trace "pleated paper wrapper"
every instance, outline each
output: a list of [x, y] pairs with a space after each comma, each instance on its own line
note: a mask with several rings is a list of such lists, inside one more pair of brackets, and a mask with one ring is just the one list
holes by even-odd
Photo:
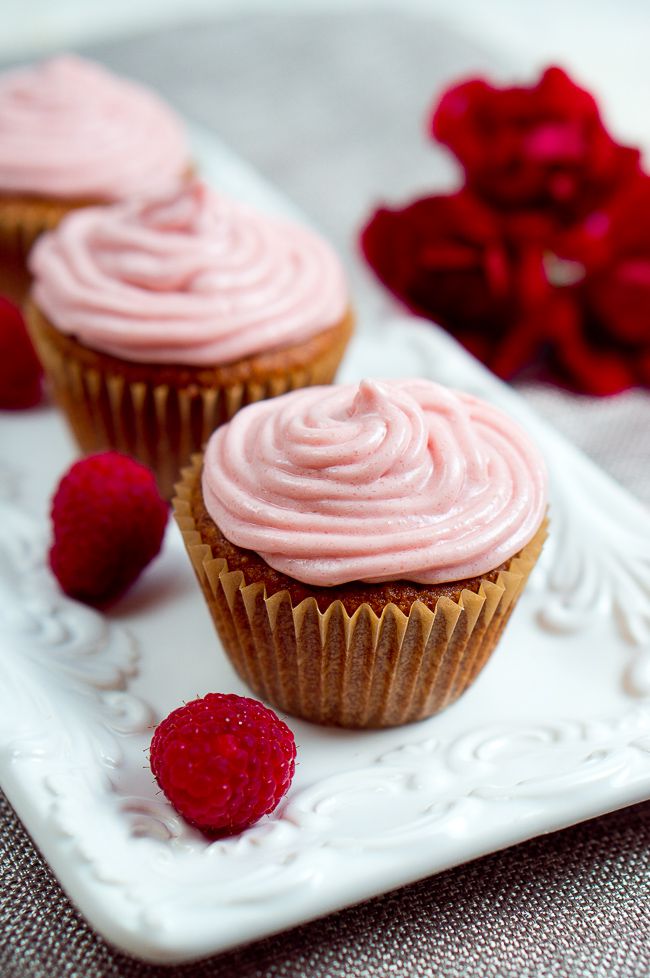
[[87, 206], [89, 202], [70, 202], [33, 197], [22, 197], [6, 195], [0, 195], [0, 294], [7, 295], [19, 304], [23, 301], [28, 291], [30, 278], [27, 266], [27, 256], [36, 239], [43, 233], [53, 229], [68, 212], [79, 206]]
[[146, 375], [160, 369], [154, 365], [144, 365], [142, 380], [134, 379], [139, 367], [91, 350], [55, 330], [31, 302], [27, 308], [28, 326], [56, 402], [64, 413], [81, 450], [86, 454], [111, 449], [129, 454], [153, 470], [162, 495], [169, 500], [183, 465], [187, 464], [192, 453], [200, 450], [213, 430], [229, 419], [243, 406], [302, 387], [330, 383], [333, 379], [352, 331], [352, 314], [337, 328], [323, 333], [316, 352], [299, 365], [288, 363], [286, 367], [227, 383], [157, 383]]
[[546, 520], [529, 543], [493, 581], [482, 579], [477, 592], [463, 589], [457, 601], [441, 596], [433, 609], [416, 600], [407, 616], [395, 604], [387, 604], [379, 615], [366, 603], [350, 615], [338, 599], [322, 613], [312, 597], [294, 606], [287, 590], [267, 596], [263, 583], [247, 583], [242, 570], [230, 569], [224, 558], [214, 556], [210, 546], [202, 540], [192, 515], [191, 492], [200, 471], [200, 455], [184, 473], [174, 501], [175, 517], [225, 651], [239, 675], [256, 695], [290, 715], [323, 724], [352, 728], [378, 728], [394, 726], [429, 717], [455, 701], [474, 681], [493, 651], [541, 551], [546, 534]]

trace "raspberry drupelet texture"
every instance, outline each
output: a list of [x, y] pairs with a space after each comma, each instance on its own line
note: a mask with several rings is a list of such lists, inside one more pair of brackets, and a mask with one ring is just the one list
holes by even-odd
[[292, 731], [272, 711], [257, 700], [233, 694], [210, 693], [175, 710], [156, 727], [150, 750], [150, 765], [159, 785], [175, 809], [191, 824], [215, 837], [235, 834], [254, 824], [264, 815], [273, 811], [290, 786], [295, 770], [296, 747]]
[[64, 592], [72, 597], [103, 608], [122, 595], [160, 550], [168, 517], [168, 507], [160, 496], [152, 472], [143, 465], [120, 453], [109, 451], [85, 458], [73, 465], [62, 479], [53, 498], [51, 512], [54, 539], [49, 556], [50, 566]]
[[22, 409], [34, 406], [41, 398], [42, 369], [26, 329], [23, 317], [18, 307], [4, 296], [0, 296], [0, 409]]

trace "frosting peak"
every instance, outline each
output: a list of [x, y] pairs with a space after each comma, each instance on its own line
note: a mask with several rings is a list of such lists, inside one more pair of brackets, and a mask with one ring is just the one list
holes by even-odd
[[140, 211], [142, 226], [155, 231], [166, 232], [164, 231], [199, 235], [204, 228], [209, 211], [209, 193], [206, 185], [198, 180], [191, 180], [186, 185], [178, 187], [169, 197], [153, 200], [143, 205]]
[[343, 270], [332, 249], [312, 231], [287, 222], [268, 218], [211, 190], [196, 180], [163, 199], [134, 201], [108, 207], [84, 208], [67, 216], [55, 231], [41, 237], [30, 255], [35, 301], [53, 324], [91, 347], [130, 361], [208, 365], [227, 363], [266, 350], [299, 342], [335, 325], [343, 318], [348, 302]]
[[20, 68], [0, 75], [0, 191], [79, 199], [116, 200], [134, 195], [164, 192], [179, 180], [188, 166], [188, 151], [182, 125], [175, 115], [155, 94], [139, 84], [115, 76], [99, 65], [78, 57], [68, 55], [54, 58], [35, 66]]
[[375, 582], [404, 579], [433, 584], [481, 575], [505, 562], [530, 541], [542, 521], [546, 504], [546, 473], [541, 457], [524, 432], [497, 408], [466, 394], [424, 380], [364, 381], [359, 385], [304, 389], [247, 407], [213, 434], [205, 451], [202, 492], [208, 511], [229, 541], [260, 554], [271, 567], [308, 584], [330, 586], [356, 580]]
[[368, 379], [363, 379], [360, 383], [351, 405], [350, 415], [378, 414], [383, 415], [389, 407], [389, 400], [386, 393], [378, 382]]

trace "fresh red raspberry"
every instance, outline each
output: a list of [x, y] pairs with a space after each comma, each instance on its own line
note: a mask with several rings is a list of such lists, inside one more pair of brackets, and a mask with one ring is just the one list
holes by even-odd
[[21, 409], [31, 407], [38, 403], [41, 397], [42, 369], [26, 329], [22, 314], [17, 306], [5, 297], [0, 296], [0, 409]]
[[151, 470], [130, 458], [112, 450], [82, 459], [72, 466], [61, 480], [53, 498], [51, 510], [54, 538], [49, 557], [50, 566], [65, 593], [79, 600], [98, 606], [106, 606], [123, 594], [160, 550], [168, 517], [168, 505], [161, 499]]
[[290, 786], [295, 770], [296, 747], [292, 731], [272, 711], [257, 700], [233, 694], [211, 693], [174, 710], [155, 730], [150, 749], [151, 767], [160, 787], [176, 810], [191, 824], [214, 836], [233, 835], [252, 825], [264, 815], [273, 811]]

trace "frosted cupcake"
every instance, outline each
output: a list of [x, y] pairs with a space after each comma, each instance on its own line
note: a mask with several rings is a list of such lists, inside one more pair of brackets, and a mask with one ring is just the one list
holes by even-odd
[[342, 266], [328, 244], [306, 228], [264, 216], [195, 182], [173, 196], [154, 203], [133, 202], [106, 208], [85, 208], [67, 216], [57, 230], [41, 237], [29, 260], [35, 283], [27, 317], [33, 339], [55, 395], [84, 453], [112, 447], [132, 455], [155, 470], [161, 491], [169, 497], [181, 467], [215, 429], [242, 406], [298, 387], [331, 382], [353, 327]]
[[75, 56], [61, 56], [35, 66], [20, 68], [0, 74], [0, 291], [21, 299], [28, 281], [25, 258], [38, 234], [56, 225], [68, 210], [93, 202], [112, 202], [136, 195], [166, 192], [187, 174], [190, 166], [186, 139], [180, 120], [154, 93], [133, 82], [117, 77], [98, 65]]
[[523, 431], [496, 407], [422, 379], [300, 390], [270, 402], [249, 407], [211, 437], [203, 459], [197, 457], [186, 471], [174, 502], [176, 517], [224, 648], [239, 674], [255, 692], [283, 711], [312, 721], [349, 727], [385, 727], [428, 717], [454, 701], [474, 680], [490, 656], [537, 559], [545, 537], [546, 473], [540, 454]]

